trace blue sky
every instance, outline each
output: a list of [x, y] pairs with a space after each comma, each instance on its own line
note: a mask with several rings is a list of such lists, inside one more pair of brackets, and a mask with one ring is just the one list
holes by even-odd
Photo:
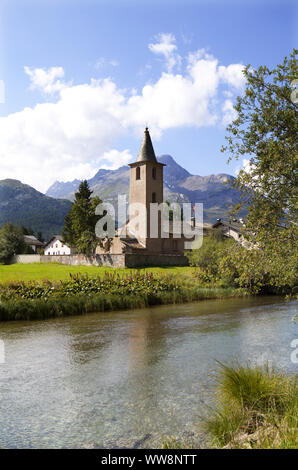
[[231, 103], [243, 89], [239, 71], [241, 66], [249, 63], [254, 67], [264, 64], [274, 67], [295, 45], [295, 26], [297, 22], [297, 11], [292, 1], [194, 1], [58, 0], [2, 0], [1, 21], [0, 79], [5, 82], [5, 102], [0, 105], [0, 178], [17, 178], [43, 191], [55, 180], [68, 180], [90, 176], [101, 166], [114, 168], [135, 158], [145, 124], [150, 127], [156, 154], [169, 153], [182, 165], [194, 174], [227, 173], [233, 174], [240, 163], [226, 164], [227, 157], [219, 151], [224, 142], [225, 125], [232, 116]]

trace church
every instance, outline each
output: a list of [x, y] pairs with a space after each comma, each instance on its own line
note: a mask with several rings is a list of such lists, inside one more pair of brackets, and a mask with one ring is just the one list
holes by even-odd
[[157, 161], [148, 128], [145, 128], [143, 140], [136, 161], [130, 164], [129, 215], [128, 219], [124, 225], [118, 228], [114, 237], [103, 242], [102, 246], [97, 246], [96, 254], [110, 265], [114, 265], [119, 254], [123, 260], [122, 264], [129, 267], [146, 266], [187, 265], [188, 261], [184, 254], [184, 237], [173, 232], [173, 223], [163, 225], [161, 219], [161, 211], [157, 211], [158, 205], [163, 203], [163, 176], [164, 164]]

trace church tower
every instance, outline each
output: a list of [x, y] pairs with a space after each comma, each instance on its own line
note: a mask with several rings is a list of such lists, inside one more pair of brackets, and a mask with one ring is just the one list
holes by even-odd
[[130, 220], [137, 215], [142, 231], [141, 241], [146, 248], [155, 251], [161, 251], [160, 224], [160, 213], [159, 216], [159, 235], [158, 239], [150, 239], [150, 203], [157, 203], [159, 204], [163, 202], [163, 170], [164, 164], [158, 162], [156, 158], [148, 128], [146, 127], [143, 140], [140, 148], [136, 162], [129, 164], [130, 168], [130, 205], [137, 203], [141, 203], [146, 209], [146, 214], [141, 214], [137, 211], [130, 213]]

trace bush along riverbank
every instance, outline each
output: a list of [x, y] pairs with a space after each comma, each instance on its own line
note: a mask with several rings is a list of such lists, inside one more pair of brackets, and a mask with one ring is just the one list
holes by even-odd
[[297, 376], [288, 376], [273, 369], [268, 366], [260, 367], [241, 366], [229, 367], [223, 365], [218, 378], [219, 383], [216, 409], [205, 422], [205, 429], [212, 438], [212, 444], [221, 448], [246, 448], [250, 449], [279, 448], [298, 448], [297, 438], [298, 420], [298, 399]]
[[247, 295], [247, 290], [231, 288], [210, 288], [200, 287], [193, 279], [185, 277], [153, 275], [149, 273], [133, 273], [123, 276], [116, 273], [105, 273], [102, 277], [70, 276], [69, 280], [56, 283], [45, 281], [40, 283], [32, 282], [28, 283], [22, 282], [12, 283], [0, 286], [0, 321], [45, 319], [47, 318], [123, 309], [140, 308], [155, 305], [189, 302], [204, 299], [211, 299]]

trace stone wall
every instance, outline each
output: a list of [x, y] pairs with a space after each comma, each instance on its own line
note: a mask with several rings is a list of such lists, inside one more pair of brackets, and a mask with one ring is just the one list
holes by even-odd
[[12, 261], [12, 265], [14, 263], [20, 263], [24, 264], [33, 263], [40, 263], [41, 259], [41, 255], [37, 254], [20, 254], [22, 255], [17, 255], [13, 257]]
[[16, 255], [12, 261], [14, 263], [58, 263], [66, 265], [79, 266], [79, 265], [92, 266], [128, 267], [155, 266], [186, 266], [188, 263], [186, 256], [166, 254], [127, 254], [100, 254], [90, 257], [78, 254], [72, 255]]
[[121, 267], [125, 267], [125, 260], [124, 255], [120, 254], [104, 254], [88, 257], [84, 255], [78, 254], [72, 255], [55, 255], [51, 256], [41, 255], [41, 263], [47, 263], [51, 262], [75, 266], [83, 265], [88, 266], [102, 266]]

